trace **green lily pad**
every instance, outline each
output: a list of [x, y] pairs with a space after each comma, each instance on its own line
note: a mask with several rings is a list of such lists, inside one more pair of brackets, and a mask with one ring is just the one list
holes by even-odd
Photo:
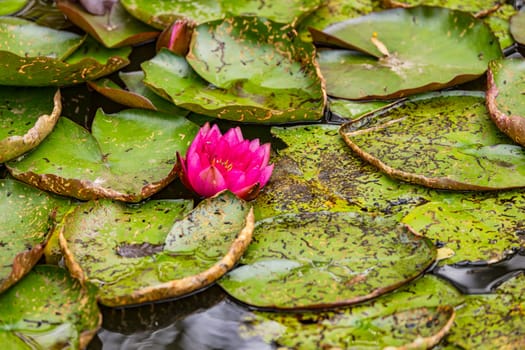
[[435, 250], [429, 240], [415, 236], [394, 220], [351, 212], [330, 213], [326, 212], [313, 213], [287, 214], [258, 221], [254, 233], [253, 241], [241, 260], [241, 266], [228, 273], [219, 283], [228, 294], [244, 303], [258, 307], [284, 309], [324, 308], [352, 304], [373, 298], [397, 288], [421, 274], [435, 260]]
[[[413, 342], [419, 338], [431, 338], [433, 334], [438, 334], [433, 340], [438, 340], [451, 324], [451, 308], [444, 305], [456, 305], [462, 303], [463, 297], [457, 290], [446, 283], [432, 276], [425, 276], [390, 293], [356, 306], [329, 311], [320, 312], [280, 313], [255, 311], [245, 316], [240, 326], [239, 332], [243, 338], [258, 336], [268, 342], [287, 349], [321, 349], [328, 348], [351, 349], [376, 349]], [[425, 314], [436, 321], [435, 325], [420, 323], [423, 319], [415, 318], [416, 322], [409, 327], [402, 322], [390, 324], [398, 316], [400, 321], [412, 316]], [[422, 349], [431, 344], [420, 339]]]
[[29, 1], [27, 0], [3, 0], [1, 3], [0, 16], [3, 16], [12, 14], [24, 8]]
[[3, 213], [0, 217], [0, 255], [0, 293], [15, 283], [31, 270], [41, 257], [47, 240], [49, 231], [53, 228], [57, 207], [66, 204], [61, 201], [45, 193], [27, 185], [11, 179], [1, 179], [0, 184], [0, 207]]
[[52, 88], [26, 88], [0, 87], [0, 99], [3, 104], [0, 108], [0, 164], [19, 156], [37, 146], [52, 130], [60, 116], [61, 110], [61, 97], [60, 92]]
[[198, 113], [224, 119], [248, 122], [270, 123], [293, 122], [316, 120], [321, 119], [326, 101], [321, 79], [315, 61], [314, 46], [309, 43], [301, 43], [297, 40], [291, 41], [286, 34], [290, 27], [265, 22], [257, 18], [231, 18], [223, 21], [206, 23], [195, 28], [187, 60], [165, 50], [161, 50], [153, 59], [142, 64], [146, 76], [144, 83], [160, 95], [173, 101], [176, 105]]
[[88, 85], [99, 93], [116, 102], [131, 108], [138, 108], [154, 110], [177, 115], [187, 115], [189, 111], [179, 108], [169, 101], [159, 96], [143, 84], [144, 74], [142, 71], [136, 71], [132, 72], [119, 72], [119, 78], [123, 81], [126, 86], [127, 90], [122, 88], [111, 80], [106, 78], [100, 80], [88, 82]]
[[329, 99], [329, 108], [332, 114], [334, 114], [340, 118], [349, 120], [353, 120], [358, 118], [368, 113], [381, 109], [390, 104], [396, 102], [380, 101], [357, 101], [333, 98]]
[[281, 127], [272, 127], [271, 132], [279, 141], [274, 144], [284, 144], [288, 147], [278, 150], [278, 154], [273, 156], [271, 161], [275, 164], [271, 179], [255, 201], [255, 211], [257, 219], [288, 213], [323, 211], [359, 211], [376, 212], [382, 215], [392, 215], [400, 219], [416, 206], [432, 200], [436, 200], [450, 193], [440, 192], [421, 186], [411, 184], [391, 178], [356, 156], [346, 145], [338, 133], [338, 125], [309, 125], [307, 126]]
[[511, 34], [516, 41], [517, 42], [522, 45], [525, 45], [525, 10], [522, 10], [514, 15], [510, 20], [510, 30]]
[[106, 115], [102, 110], [98, 110], [92, 125], [92, 134], [67, 118], [61, 118], [50, 135], [35, 149], [22, 158], [7, 163], [8, 169], [14, 177], [39, 188], [79, 199], [110, 198], [132, 202], [137, 202], [154, 194], [176, 178], [175, 164], [177, 151], [184, 155], [199, 127], [184, 118], [152, 111], [140, 110], [125, 110], [115, 114]]
[[125, 46], [139, 44], [156, 38], [159, 34], [159, 32], [137, 20], [126, 12], [118, 0], [112, 8], [110, 20], [110, 25], [108, 25], [108, 18], [105, 16], [92, 15], [87, 12], [79, 5], [68, 0], [61, 0], [57, 2], [57, 7], [68, 17], [70, 21], [91, 35], [98, 41], [108, 48]]
[[188, 18], [199, 24], [202, 23], [221, 19], [228, 15], [241, 16], [255, 16], [267, 18], [275, 22], [294, 25], [302, 18], [320, 6], [321, 0], [292, 0], [289, 2], [284, 2], [276, 0], [267, 0], [263, 2], [252, 0], [243, 1], [241, 2], [233, 0], [208, 0], [196, 2], [163, 0], [154, 2], [145, 0], [122, 0], [121, 2], [128, 12], [140, 20], [156, 28], [163, 29], [167, 27], [178, 19]]
[[492, 61], [487, 72], [487, 84], [486, 103], [492, 119], [497, 124], [498, 128], [519, 144], [525, 147], [525, 60], [521, 59], [508, 59], [502, 60]]
[[86, 347], [98, 330], [102, 322], [102, 318], [99, 311], [94, 290], [85, 288], [67, 274], [67, 271], [56, 266], [46, 265], [38, 265], [25, 277], [17, 285], [0, 295], [0, 340], [4, 346], [12, 350], [47, 349], [82, 349]]
[[126, 66], [129, 62], [126, 57], [130, 54], [132, 48], [108, 49], [97, 43], [93, 39], [82, 37], [66, 31], [61, 31], [37, 25], [31, 22], [18, 18], [2, 17], [0, 21], [0, 71], [0, 85], [46, 86], [62, 86], [76, 84], [90, 80], [94, 80]]
[[[311, 28], [314, 43], [336, 45], [349, 50], [323, 50], [319, 52], [319, 62], [322, 73], [326, 81], [328, 95], [348, 99], [390, 99], [420, 92], [435, 90], [473, 80], [485, 73], [489, 61], [501, 57], [501, 50], [494, 35], [485, 23], [465, 12], [423, 6], [411, 8], [386, 10], [335, 24], [327, 28], [322, 32]], [[433, 43], [430, 47], [427, 42]]]
[[392, 177], [435, 188], [463, 190], [490, 190], [514, 188], [525, 186], [525, 149], [513, 143], [507, 136], [500, 132], [491, 120], [486, 109], [484, 96], [473, 92], [446, 92], [425, 95], [415, 100], [403, 102], [394, 108], [390, 108], [366, 116], [367, 120], [359, 120], [345, 124], [340, 131], [347, 144], [361, 157]]
[[415, 231], [452, 250], [455, 255], [443, 261], [448, 264], [466, 261], [477, 262], [484, 261], [490, 263], [500, 261], [520, 247], [525, 247], [525, 241], [520, 237], [520, 233], [525, 224], [523, 213], [525, 209], [525, 195], [517, 191], [497, 193], [492, 197], [486, 196], [482, 197], [452, 196], [440, 202], [430, 202], [413, 209], [402, 221]]
[[457, 311], [456, 326], [452, 328], [450, 335], [446, 339], [448, 343], [455, 344], [464, 349], [478, 349], [482, 350], [501, 349], [522, 349], [525, 345], [525, 324], [523, 320], [523, 311], [525, 307], [525, 297], [523, 292], [525, 285], [525, 277], [523, 273], [501, 285], [495, 294], [483, 295], [470, 295], [465, 297], [466, 304]]
[[[180, 296], [208, 286], [234, 266], [250, 242], [253, 228], [253, 214], [247, 204], [238, 199], [232, 194], [227, 193], [203, 201], [191, 213], [191, 201], [171, 200], [154, 200], [133, 206], [106, 201], [89, 202], [80, 206], [66, 220], [60, 240], [66, 257], [66, 263], [72, 274], [81, 280], [95, 284], [99, 289], [100, 303], [111, 306], [134, 304]], [[92, 250], [97, 252], [95, 260]]]

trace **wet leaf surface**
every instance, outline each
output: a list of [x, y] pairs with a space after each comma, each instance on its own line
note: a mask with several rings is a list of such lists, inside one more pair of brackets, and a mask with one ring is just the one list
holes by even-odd
[[2, 213], [0, 217], [0, 270], [0, 293], [14, 284], [30, 271], [42, 256], [48, 236], [54, 225], [54, 221], [61, 206], [65, 207], [69, 205], [67, 201], [53, 197], [46, 193], [12, 179], [1, 179], [0, 184], [0, 209]]
[[486, 102], [492, 119], [500, 129], [517, 143], [525, 147], [525, 61], [522, 59], [505, 59], [491, 62], [487, 76], [487, 91]]
[[85, 288], [67, 274], [67, 271], [56, 266], [44, 265], [38, 265], [30, 273], [15, 286], [4, 293], [0, 295], [0, 342], [9, 349], [20, 350], [40, 348], [45, 349], [84, 349], [99, 329], [102, 320], [97, 304], [94, 290]]
[[[464, 12], [432, 7], [414, 7], [416, 8], [386, 10], [335, 24], [322, 31], [311, 30], [315, 43], [335, 45], [347, 50], [323, 50], [319, 52], [319, 62], [322, 74], [326, 80], [328, 95], [348, 99], [368, 99], [373, 98], [386, 99], [404, 96], [415, 93], [436, 90], [473, 80], [485, 73], [489, 60], [501, 57], [501, 50], [496, 39], [488, 27], [481, 21]], [[432, 47], [440, 46], [440, 50], [435, 50], [425, 43], [433, 41]], [[360, 50], [361, 54], [351, 50]], [[405, 33], [410, 33], [408, 40]]]
[[92, 126], [92, 134], [66, 118], [61, 118], [53, 131], [39, 147], [19, 160], [10, 162], [8, 166], [13, 176], [42, 189], [81, 199], [110, 198], [132, 202], [137, 202], [154, 194], [176, 178], [175, 165], [177, 152], [184, 154], [197, 130], [197, 126], [184, 118], [158, 112], [142, 110], [127, 110], [108, 115], [99, 109]]
[[350, 212], [333, 213], [320, 212], [282, 215], [258, 221], [254, 233], [253, 241], [240, 262], [241, 266], [226, 275], [219, 283], [231, 296], [249, 305], [266, 308], [289, 309], [323, 308], [351, 304], [367, 300], [392, 290], [413, 279], [423, 272], [435, 260], [435, 250], [429, 241], [415, 236], [394, 220]]
[[361, 157], [392, 177], [436, 188], [463, 190], [490, 190], [514, 188], [525, 186], [525, 150], [499, 131], [491, 120], [485, 106], [485, 100], [480, 94], [463, 92], [445, 92], [441, 94], [429, 94], [412, 101], [406, 101], [396, 106], [368, 116], [366, 120], [345, 124], [340, 131], [349, 147]]
[[0, 163], [10, 160], [30, 150], [35, 147], [51, 132], [59, 117], [62, 109], [60, 92], [53, 88], [12, 88], [0, 87], [0, 99], [3, 103], [0, 107]]
[[[81, 280], [88, 281], [99, 288], [99, 299], [102, 304], [112, 306], [135, 304], [181, 296], [208, 286], [233, 267], [250, 242], [253, 219], [248, 206], [229, 193], [204, 201], [191, 212], [191, 201], [173, 200], [152, 200], [139, 205], [128, 205], [105, 200], [85, 203], [69, 216], [62, 232], [61, 245], [64, 250], [68, 267], [72, 274]], [[220, 229], [209, 231], [209, 225], [213, 223]], [[97, 252], [96, 257], [92, 253], [94, 248]]]

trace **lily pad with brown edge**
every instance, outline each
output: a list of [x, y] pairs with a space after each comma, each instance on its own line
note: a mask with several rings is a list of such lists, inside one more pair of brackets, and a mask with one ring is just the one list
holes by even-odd
[[408, 225], [415, 231], [452, 250], [454, 255], [446, 259], [442, 263], [451, 264], [467, 261], [492, 263], [502, 260], [520, 248], [525, 246], [525, 241], [520, 237], [520, 233], [525, 224], [523, 213], [525, 209], [525, 194], [520, 191], [508, 191], [504, 192], [497, 192], [491, 195], [487, 194], [478, 196], [461, 194], [453, 195], [440, 201], [430, 202], [417, 207], [404, 217], [402, 222]]
[[66, 270], [53, 265], [37, 265], [32, 271], [13, 287], [0, 295], [0, 339], [5, 340], [2, 344], [11, 350], [46, 349], [84, 349], [95, 335], [102, 323], [102, 317], [98, 308], [96, 297], [96, 291], [92, 288], [86, 288], [69, 276]]
[[[427, 348], [445, 334], [452, 324], [454, 312], [450, 306], [456, 306], [462, 302], [464, 296], [447, 283], [432, 276], [425, 276], [392, 292], [355, 306], [320, 312], [280, 313], [255, 311], [245, 316], [240, 325], [239, 333], [244, 337], [258, 336], [266, 341], [288, 349], [321, 349], [328, 348], [351, 349], [375, 349], [405, 345], [420, 341], [421, 348]], [[397, 316], [399, 321], [414, 317], [415, 322], [408, 327], [404, 322], [392, 322]], [[426, 323], [416, 315], [426, 315], [437, 323]], [[405, 349], [411, 349], [408, 345]]]
[[[219, 118], [244, 122], [267, 123], [301, 122], [318, 120], [322, 118], [326, 101], [321, 78], [315, 63], [314, 47], [310, 44], [302, 44], [296, 47], [287, 42], [282, 49], [283, 55], [278, 53], [275, 46], [269, 47], [253, 41], [254, 35], [247, 43], [224, 46], [229, 53], [227, 59], [231, 69], [221, 69], [217, 66], [220, 72], [216, 77], [212, 77], [215, 63], [220, 65], [221, 58], [210, 51], [211, 47], [206, 48], [205, 41], [212, 40], [209, 34], [200, 33], [207, 27], [203, 25], [195, 28], [194, 37], [202, 38], [199, 45], [204, 45], [205, 59], [211, 70], [206, 76], [213, 81], [207, 81], [197, 74], [184, 58], [163, 49], [152, 59], [141, 64], [145, 74], [144, 83], [159, 95], [170, 100], [178, 106], [197, 113]], [[240, 56], [235, 47], [241, 49], [246, 59], [253, 54], [257, 57], [259, 68], [255, 69], [255, 63], [244, 64], [239, 60]], [[260, 24], [257, 18], [234, 19], [235, 27], [241, 23], [253, 23], [252, 30], [259, 28], [254, 24]], [[201, 53], [196, 53], [193, 47], [188, 55], [199, 55], [199, 63], [192, 57], [192, 64], [204, 69]], [[225, 21], [223, 28], [214, 35], [226, 35], [222, 31], [229, 26]], [[268, 60], [267, 64], [277, 66], [269, 69], [259, 67], [266, 66], [264, 60]], [[272, 27], [271, 31], [276, 35], [286, 35]], [[255, 53], [244, 52], [260, 47]], [[253, 73], [260, 70], [265, 70], [263, 74]], [[214, 48], [218, 45], [214, 42], [209, 44]], [[232, 43], [233, 39], [223, 39]], [[288, 53], [293, 58], [287, 58]]]
[[333, 45], [347, 50], [323, 50], [318, 53], [318, 59], [322, 74], [326, 80], [327, 93], [331, 96], [349, 99], [390, 99], [418, 93], [440, 89], [473, 80], [484, 74], [490, 60], [500, 58], [502, 54], [497, 39], [485, 23], [464, 12], [435, 7], [420, 6], [406, 9], [391, 9], [337, 23], [321, 31], [311, 28], [314, 43]]
[[62, 106], [60, 91], [53, 88], [24, 88], [0, 87], [0, 99], [3, 103], [0, 107], [0, 164], [19, 156], [37, 146], [52, 130], [60, 116]]
[[[134, 206], [102, 200], [84, 204], [68, 217], [60, 238], [60, 242], [66, 257], [66, 263], [72, 274], [81, 280], [98, 286], [100, 303], [110, 306], [129, 305], [181, 296], [206, 287], [232, 268], [250, 243], [254, 222], [252, 210], [247, 203], [240, 200], [230, 193], [225, 193], [203, 201], [190, 213], [192, 201], [172, 200], [153, 200]], [[96, 247], [96, 259], [91, 251]]]
[[[90, 37], [83, 37], [64, 31], [53, 30], [18, 18], [14, 20], [5, 17], [0, 20], [0, 42], [0, 84], [14, 86], [66, 86], [97, 79], [120, 69], [129, 64], [127, 57], [131, 51], [130, 47], [114, 49], [107, 49]], [[55, 37], [64, 39], [59, 41]]]
[[99, 42], [109, 48], [140, 44], [154, 39], [159, 35], [159, 31], [156, 30], [131, 16], [118, 1], [113, 6], [109, 22], [107, 16], [100, 16], [91, 14], [84, 10], [80, 5], [69, 0], [59, 0], [56, 5], [68, 18], [73, 23], [88, 33]]
[[511, 34], [516, 41], [517, 42], [522, 45], [525, 45], [525, 10], [521, 10], [513, 16], [511, 17], [510, 22], [510, 30]]
[[506, 134], [517, 143], [525, 147], [525, 60], [521, 59], [506, 59], [504, 60], [496, 60], [491, 62], [487, 74], [487, 81], [486, 104], [492, 118], [500, 130]]
[[486, 108], [483, 93], [452, 91], [440, 93], [431, 93], [366, 116], [362, 119], [344, 124], [339, 131], [351, 149], [362, 158], [392, 177], [434, 188], [461, 190], [495, 190], [525, 187], [525, 149], [517, 145], [498, 129], [492, 121]]
[[179, 108], [169, 101], [159, 96], [143, 84], [144, 73], [141, 71], [136, 71], [132, 72], [119, 72], [119, 78], [125, 83], [126, 90], [108, 78], [104, 78], [100, 80], [88, 82], [88, 85], [99, 93], [116, 102], [131, 108], [137, 108], [154, 110], [179, 115], [187, 115], [189, 111]]
[[154, 2], [146, 0], [122, 0], [121, 3], [129, 13], [145, 23], [159, 29], [164, 29], [179, 19], [188, 18], [199, 24], [202, 23], [221, 19], [227, 16], [254, 16], [263, 17], [275, 22], [294, 25], [303, 18], [320, 6], [321, 0], [292, 0], [289, 2], [284, 2], [277, 0], [266, 0], [263, 2], [256, 0], [248, 0], [239, 2], [235, 0], [208, 0], [196, 2], [163, 0]]
[[42, 256], [49, 232], [53, 229], [55, 218], [60, 207], [70, 205], [67, 201], [53, 197], [44, 192], [12, 179], [1, 179], [0, 184], [0, 209], [2, 213], [0, 217], [0, 263], [0, 294], [18, 281], [33, 268]]
[[23, 156], [6, 164], [12, 176], [42, 189], [83, 200], [99, 198], [109, 198], [130, 202], [138, 202], [159, 191], [176, 178], [177, 174], [175, 168], [177, 151], [183, 155], [199, 129], [197, 125], [180, 116], [145, 110], [131, 109], [112, 114], [105, 114], [102, 110], [98, 110], [93, 121], [91, 133], [67, 118], [60, 118], [54, 130], [37, 148]]
[[254, 201], [254, 207], [257, 219], [288, 213], [324, 211], [360, 211], [375, 212], [385, 215], [401, 218], [416, 206], [432, 200], [436, 200], [449, 194], [418, 185], [414, 185], [389, 177], [355, 155], [346, 145], [338, 133], [338, 125], [304, 125], [306, 126], [274, 127], [270, 130], [275, 138], [274, 145], [282, 145], [272, 156], [271, 162], [275, 164], [273, 173], [268, 184]]
[[478, 349], [482, 350], [499, 349], [520, 349], [525, 347], [525, 324], [523, 320], [523, 311], [525, 307], [525, 299], [523, 291], [525, 286], [525, 275], [521, 274], [503, 283], [494, 294], [478, 295], [471, 295], [465, 296], [465, 305], [458, 309], [454, 326], [446, 339], [447, 343], [457, 345], [464, 349]]
[[393, 219], [355, 212], [318, 212], [314, 213], [286, 214], [258, 221], [255, 228], [252, 242], [240, 261], [240, 265], [219, 281], [220, 286], [232, 297], [246, 304], [261, 308], [290, 310], [295, 309], [317, 309], [354, 304], [371, 299], [395, 289], [419, 276], [433, 263], [436, 251], [428, 239], [416, 236]]

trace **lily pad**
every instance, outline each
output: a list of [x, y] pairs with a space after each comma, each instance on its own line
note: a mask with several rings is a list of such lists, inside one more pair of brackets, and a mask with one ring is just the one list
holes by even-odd
[[111, 13], [110, 21], [112, 25], [108, 26], [108, 18], [104, 16], [93, 15], [85, 11], [80, 5], [68, 0], [59, 0], [56, 5], [69, 19], [73, 23], [91, 35], [98, 41], [108, 48], [139, 44], [156, 38], [160, 33], [129, 15], [118, 1], [114, 3]]
[[[375, 349], [414, 342], [419, 339], [421, 348], [430, 346], [429, 339], [437, 340], [444, 335], [452, 324], [453, 312], [450, 306], [462, 303], [463, 296], [455, 289], [448, 284], [432, 276], [425, 276], [390, 293], [356, 306], [321, 312], [279, 313], [255, 311], [245, 316], [239, 330], [241, 336], [245, 338], [257, 336], [272, 344], [288, 349], [320, 349], [329, 348], [352, 349]], [[436, 324], [415, 322], [408, 328], [403, 322], [395, 323], [394, 327], [385, 326], [398, 316], [400, 320], [420, 314], [426, 315], [435, 320]]]
[[17, 285], [0, 295], [0, 339], [3, 345], [12, 350], [45, 349], [81, 349], [85, 348], [101, 326], [102, 320], [98, 307], [94, 290], [85, 288], [67, 274], [67, 271], [56, 266], [46, 265], [38, 265], [25, 277]]
[[525, 10], [521, 10], [521, 11], [515, 14], [510, 20], [510, 31], [513, 37], [516, 41], [517, 42], [522, 45], [525, 45]]
[[519, 144], [525, 147], [525, 60], [521, 59], [508, 59], [504, 60], [491, 61], [487, 75], [487, 84], [486, 103], [493, 121], [495, 122], [498, 128]]
[[278, 0], [267, 0], [263, 2], [255, 0], [249, 0], [240, 2], [233, 0], [208, 0], [196, 2], [163, 0], [154, 2], [145, 0], [122, 0], [121, 2], [128, 12], [140, 20], [156, 28], [163, 29], [167, 27], [178, 19], [188, 18], [199, 24], [202, 23], [221, 19], [228, 15], [240, 16], [247, 15], [262, 17], [267, 18], [275, 22], [294, 25], [302, 18], [320, 6], [321, 0], [292, 0], [286, 3]]
[[241, 266], [228, 273], [219, 283], [229, 295], [247, 304], [262, 308], [297, 309], [324, 308], [352, 304], [368, 300], [395, 289], [421, 274], [435, 260], [435, 250], [429, 240], [415, 236], [394, 220], [351, 212], [330, 213], [326, 212], [312, 213], [288, 214], [266, 219], [257, 222], [252, 243], [241, 260]]
[[2, 2], [2, 6], [0, 10], [0, 16], [3, 16], [13, 14], [18, 11], [24, 8], [29, 1], [27, 0], [3, 0]]
[[368, 113], [381, 109], [390, 104], [396, 102], [382, 101], [357, 101], [341, 99], [333, 98], [329, 100], [329, 106], [330, 112], [340, 118], [348, 120], [353, 120], [358, 118]]
[[88, 85], [99, 93], [116, 102], [131, 108], [138, 108], [154, 110], [179, 115], [186, 115], [190, 112], [185, 110], [174, 105], [174, 104], [159, 96], [143, 84], [144, 74], [142, 71], [135, 71], [133, 72], [119, 72], [119, 78], [123, 81], [126, 86], [127, 90], [122, 88], [111, 80], [106, 78], [100, 80], [88, 82]]
[[62, 86], [76, 84], [95, 79], [113, 72], [125, 66], [130, 62], [126, 58], [132, 50], [128, 47], [117, 49], [106, 49], [92, 39], [83, 37], [66, 31], [61, 31], [37, 25], [31, 22], [18, 18], [2, 17], [0, 21], [0, 71], [0, 85], [46, 86]]
[[55, 215], [58, 207], [66, 203], [32, 187], [11, 179], [1, 179], [0, 184], [0, 208], [3, 213], [0, 217], [0, 255], [0, 293], [15, 283], [31, 270], [41, 257], [47, 240], [49, 231], [53, 228]]
[[474, 92], [445, 92], [425, 95], [415, 100], [402, 102], [398, 106], [365, 116], [366, 120], [359, 120], [345, 124], [340, 131], [347, 144], [361, 157], [392, 177], [435, 188], [463, 190], [492, 190], [525, 187], [525, 149], [513, 143], [507, 136], [500, 132], [491, 120], [486, 109], [484, 96]]
[[152, 111], [140, 110], [125, 110], [115, 114], [106, 115], [102, 110], [98, 110], [92, 125], [92, 134], [67, 118], [61, 118], [53, 131], [38, 148], [18, 159], [7, 163], [7, 167], [14, 177], [39, 188], [80, 199], [111, 198], [124, 201], [137, 202], [154, 194], [176, 178], [175, 164], [177, 151], [183, 155], [197, 132], [198, 126], [184, 118]]
[[440, 89], [473, 80], [484, 74], [490, 60], [500, 58], [502, 54], [496, 38], [486, 24], [465, 12], [439, 8], [421, 6], [412, 8], [386, 10], [335, 24], [327, 28], [322, 32], [311, 28], [314, 43], [334, 45], [348, 50], [324, 50], [319, 52], [319, 63], [326, 82], [328, 95], [348, 99], [389, 99], [416, 93]]
[[[253, 214], [248, 205], [228, 192], [219, 196], [204, 200], [191, 213], [191, 201], [171, 200], [154, 200], [146, 202], [139, 206], [132, 206], [104, 200], [83, 204], [67, 218], [60, 239], [68, 267], [74, 276], [97, 286], [101, 303], [111, 306], [134, 304], [180, 296], [208, 286], [234, 266], [250, 242], [253, 228]], [[96, 259], [92, 254], [93, 249], [97, 252]]]
[[525, 247], [525, 242], [520, 235], [525, 224], [523, 213], [525, 209], [525, 195], [517, 191], [495, 193], [492, 198], [487, 196], [482, 197], [458, 195], [439, 202], [430, 202], [413, 209], [402, 221], [414, 230], [453, 251], [455, 255], [443, 261], [448, 264], [452, 264], [465, 261], [494, 263], [503, 259], [520, 247]]
[[0, 99], [3, 104], [0, 108], [0, 164], [13, 159], [37, 146], [52, 130], [60, 116], [62, 106], [60, 92], [52, 88], [14, 88], [0, 87]]
[[224, 119], [248, 122], [270, 123], [295, 122], [317, 120], [322, 117], [326, 99], [321, 78], [315, 62], [315, 50], [312, 44], [288, 39], [289, 27], [265, 22], [261, 19], [245, 17], [246, 18], [231, 18], [221, 21], [204, 24], [195, 28], [187, 60], [165, 50], [161, 50], [154, 59], [141, 64], [146, 76], [144, 83], [160, 95], [170, 99], [177, 105], [195, 112]]

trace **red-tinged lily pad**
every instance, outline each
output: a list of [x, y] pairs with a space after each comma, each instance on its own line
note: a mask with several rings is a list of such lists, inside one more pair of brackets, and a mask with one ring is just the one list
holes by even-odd
[[523, 214], [525, 210], [525, 194], [520, 191], [509, 191], [505, 192], [496, 192], [491, 196], [487, 194], [479, 195], [452, 194], [447, 198], [440, 201], [430, 202], [415, 208], [408, 215], [403, 218], [402, 222], [408, 225], [415, 231], [451, 250], [454, 255], [442, 261], [447, 264], [452, 264], [465, 261], [494, 263], [503, 259], [520, 248], [525, 247], [525, 242], [520, 234], [525, 226], [525, 218]]
[[315, 49], [311, 43], [303, 43], [298, 40], [292, 40], [288, 37], [289, 27], [273, 23], [252, 17], [234, 18], [203, 24], [195, 28], [187, 60], [165, 50], [161, 50], [153, 59], [142, 64], [146, 77], [144, 83], [162, 96], [169, 99], [179, 106], [201, 114], [236, 121], [266, 123], [297, 122], [318, 120], [322, 117], [326, 99], [321, 78], [315, 60]]
[[[445, 335], [452, 324], [454, 312], [451, 307], [461, 303], [464, 298], [455, 288], [432, 276], [425, 276], [393, 292], [353, 307], [321, 312], [281, 313], [255, 311], [245, 316], [239, 328], [240, 335], [244, 338], [257, 336], [272, 344], [288, 349], [413, 349], [419, 343], [418, 349], [429, 348]], [[407, 322], [410, 318], [414, 322]]]
[[0, 182], [0, 209], [2, 213], [0, 217], [0, 270], [0, 293], [15, 283], [33, 268], [41, 257], [48, 238], [48, 234], [54, 225], [54, 220], [59, 206], [68, 206], [66, 201], [53, 197], [46, 193], [14, 180], [3, 178]]
[[145, 110], [125, 110], [115, 114], [107, 115], [99, 109], [92, 124], [92, 134], [67, 118], [60, 118], [54, 130], [37, 148], [16, 160], [7, 163], [7, 167], [14, 177], [42, 189], [81, 199], [110, 198], [132, 202], [137, 202], [154, 194], [176, 178], [175, 164], [177, 151], [183, 155], [197, 132], [198, 126], [182, 117]]
[[241, 256], [250, 242], [253, 228], [253, 213], [247, 204], [230, 193], [225, 193], [219, 196], [204, 200], [190, 213], [192, 201], [170, 200], [153, 200], [134, 206], [102, 200], [89, 202], [79, 206], [77, 210], [67, 217], [59, 240], [66, 256], [66, 263], [72, 274], [81, 280], [98, 286], [100, 303], [111, 306], [135, 304], [179, 296], [207, 287], [231, 268]]
[[143, 84], [144, 73], [141, 71], [136, 71], [132, 72], [119, 72], [119, 77], [126, 86], [125, 90], [111, 80], [106, 78], [100, 80], [88, 82], [89, 86], [101, 94], [116, 102], [131, 108], [138, 108], [154, 110], [179, 115], [186, 115], [190, 112], [185, 110], [174, 105], [174, 104], [159, 96]]
[[121, 2], [128, 12], [140, 20], [156, 28], [163, 29], [169, 26], [175, 21], [179, 19], [188, 18], [198, 23], [202, 23], [220, 19], [230, 15], [239, 16], [255, 16], [267, 18], [275, 22], [294, 25], [302, 18], [320, 6], [321, 0], [292, 0], [288, 2], [283, 2], [279, 0], [266, 0], [263, 2], [256, 0], [247, 0], [243, 1], [229, 0], [179, 1], [164, 0], [160, 1], [138, 0], [122, 0]]
[[525, 187], [525, 149], [517, 145], [498, 129], [491, 119], [485, 106], [485, 100], [482, 94], [474, 92], [453, 92], [431, 93], [366, 116], [342, 126], [340, 133], [352, 150], [361, 157], [392, 177], [434, 188], [462, 190], [493, 190]]
[[35, 147], [51, 132], [60, 116], [62, 106], [60, 92], [53, 88], [26, 88], [0, 87], [0, 99], [3, 104], [0, 108], [0, 164], [17, 157]]
[[46, 265], [38, 265], [15, 286], [0, 295], [0, 340], [3, 346], [11, 350], [48, 349], [85, 349], [102, 324], [102, 317], [98, 308], [95, 290], [83, 287], [80, 283], [69, 276], [65, 270], [56, 266]]
[[319, 52], [319, 63], [326, 82], [328, 95], [350, 99], [368, 99], [373, 98], [386, 99], [404, 96], [420, 92], [435, 90], [473, 80], [485, 73], [489, 60], [500, 58], [502, 54], [497, 39], [485, 23], [465, 12], [433, 7], [416, 7], [405, 9], [395, 9], [378, 12], [335, 24], [322, 31], [311, 29], [315, 43], [335, 45], [347, 50], [323, 50]]
[[108, 49], [97, 43], [93, 39], [82, 37], [66, 31], [61, 31], [37, 25], [31, 22], [18, 18], [2, 17], [0, 21], [0, 84], [5, 85], [34, 86], [62, 86], [75, 84], [100, 78], [126, 66], [129, 62], [126, 57], [130, 54], [131, 48]]
[[158, 36], [159, 32], [140, 21], [129, 15], [118, 1], [113, 5], [109, 24], [106, 16], [93, 15], [84, 10], [80, 5], [69, 0], [61, 0], [57, 2], [57, 6], [69, 19], [73, 23], [91, 35], [98, 41], [108, 48], [125, 46], [139, 44], [147, 41], [152, 40]]
[[418, 276], [434, 262], [436, 252], [429, 240], [414, 235], [395, 220], [352, 212], [320, 212], [282, 215], [258, 221], [254, 233], [253, 241], [240, 262], [242, 264], [218, 282], [229, 295], [247, 304], [262, 308], [289, 309], [304, 309], [323, 308], [353, 304], [368, 300], [395, 289]]
[[525, 147], [525, 60], [521, 59], [508, 59], [504, 60], [497, 60], [490, 63], [487, 75], [487, 83], [486, 104], [492, 118], [498, 128], [518, 143]]

